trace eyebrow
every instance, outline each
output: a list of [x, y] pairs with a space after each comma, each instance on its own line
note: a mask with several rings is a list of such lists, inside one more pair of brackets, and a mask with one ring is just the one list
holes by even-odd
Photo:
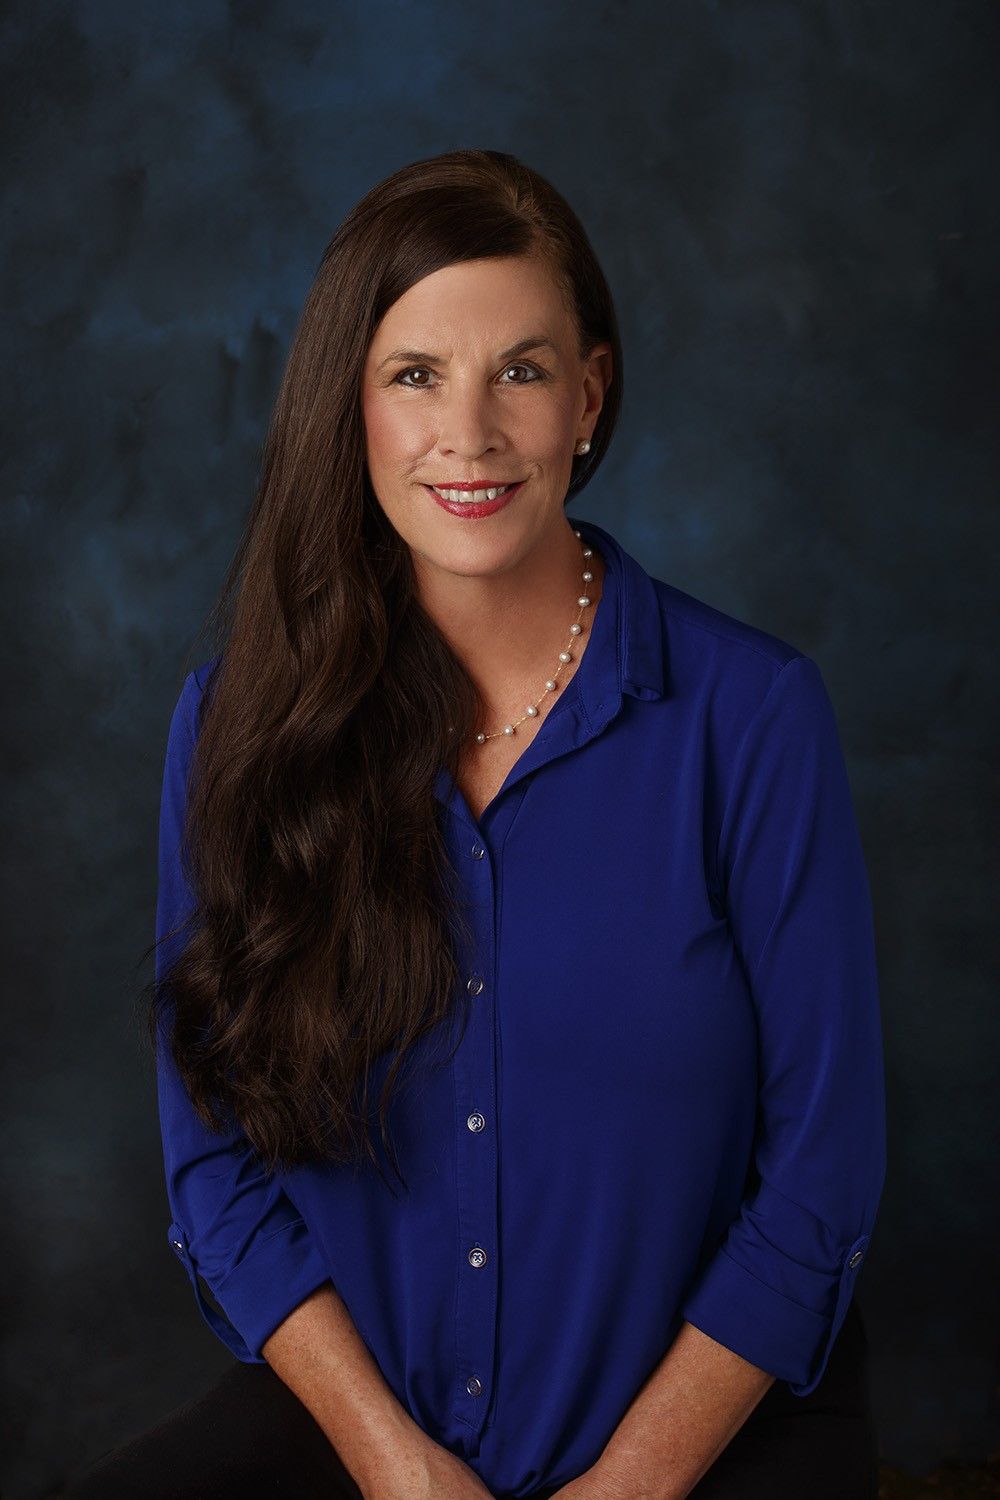
[[[389, 364], [396, 362], [417, 363], [429, 365], [440, 365], [445, 362], [444, 357], [413, 349], [397, 349], [388, 354], [376, 367], [379, 371]], [[530, 335], [502, 352], [499, 357], [500, 362], [506, 362], [533, 350], [546, 348], [555, 353], [559, 352], [551, 339], [543, 335]]]

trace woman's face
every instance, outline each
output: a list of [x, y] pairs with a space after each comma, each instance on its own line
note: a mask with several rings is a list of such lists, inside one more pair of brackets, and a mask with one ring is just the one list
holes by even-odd
[[[502, 256], [447, 266], [415, 283], [386, 311], [369, 348], [362, 380], [368, 470], [374, 492], [390, 523], [417, 555], [434, 567], [467, 575], [502, 572], [568, 524], [563, 507], [577, 441], [591, 437], [611, 374], [611, 344], [601, 343], [586, 361], [579, 359], [574, 321], [547, 266], [539, 259]], [[431, 487], [445, 488], [470, 482], [487, 487], [520, 483], [511, 502], [481, 519], [448, 511], [436, 502]]]

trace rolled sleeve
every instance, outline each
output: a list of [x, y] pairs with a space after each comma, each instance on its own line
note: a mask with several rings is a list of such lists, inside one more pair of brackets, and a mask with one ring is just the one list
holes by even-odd
[[[175, 1066], [165, 1035], [172, 1009], [168, 1004], [158, 1033], [156, 1053], [157, 1094], [170, 1221], [168, 1242], [185, 1267], [202, 1317], [216, 1336], [243, 1362], [266, 1363], [260, 1350], [270, 1334], [303, 1299], [329, 1278], [329, 1272], [303, 1218], [277, 1180], [269, 1177], [241, 1130], [210, 1131], [198, 1117]], [[187, 786], [201, 687], [194, 671], [186, 679], [170, 722], [164, 771], [159, 826], [156, 975], [161, 980], [182, 945], [194, 904], [181, 846]], [[216, 1311], [204, 1294], [202, 1281], [223, 1312]]]
[[734, 941], [745, 968], [755, 1010], [758, 1044], [758, 1116], [754, 1147], [754, 1187], [688, 1292], [681, 1314], [692, 1324], [805, 1396], [820, 1382], [870, 1243], [886, 1170], [884, 1062], [870, 889], [834, 712], [817, 664], [800, 654], [781, 667], [743, 737], [720, 831], [719, 874]]

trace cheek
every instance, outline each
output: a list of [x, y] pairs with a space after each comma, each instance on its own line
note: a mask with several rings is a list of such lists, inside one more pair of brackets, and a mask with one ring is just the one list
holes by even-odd
[[380, 400], [377, 396], [365, 400], [363, 407], [369, 465], [376, 469], [391, 465], [421, 452], [421, 427], [415, 413], [400, 403]]
[[548, 459], [561, 459], [575, 429], [575, 412], [568, 395], [560, 391], [551, 395], [549, 399], [537, 402], [524, 409], [522, 429], [523, 440], [541, 457]]

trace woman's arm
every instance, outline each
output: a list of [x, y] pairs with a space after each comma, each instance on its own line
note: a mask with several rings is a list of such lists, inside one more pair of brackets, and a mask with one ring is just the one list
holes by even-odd
[[683, 1320], [676, 1338], [588, 1474], [559, 1492], [571, 1500], [627, 1495], [681, 1500], [726, 1446], [775, 1378], [785, 1381], [793, 1395], [806, 1396], [819, 1384], [848, 1308], [872, 1233], [886, 1169], [884, 1069], [872, 915], [866, 869], [832, 705], [816, 663], [800, 654], [781, 668], [747, 728], [731, 779], [719, 837], [718, 869], [735, 948], [744, 964], [756, 1016], [758, 1043], [758, 1117], [752, 1179], [746, 1198], [716, 1246], [708, 1246], [680, 1309]]
[[[302, 1217], [275, 1177], [268, 1180], [240, 1128], [210, 1132], [195, 1112], [172, 1057], [169, 1042], [172, 1002], [161, 1016], [156, 1049], [156, 1079], [167, 1199], [171, 1217], [167, 1240], [188, 1274], [199, 1310], [211, 1330], [241, 1361], [261, 1363], [260, 1345], [297, 1304], [329, 1278], [325, 1260]], [[159, 827], [156, 977], [161, 981], [184, 939], [183, 925], [195, 903], [182, 858], [182, 835], [201, 684], [193, 671], [187, 678], [171, 718], [164, 767]], [[204, 1295], [201, 1281], [210, 1289], [225, 1316], [216, 1311]]]
[[596, 1464], [584, 1475], [559, 1490], [553, 1500], [655, 1500], [683, 1500], [739, 1430], [775, 1379], [685, 1321], [659, 1366], [652, 1373], [621, 1420]]
[[[307, 1224], [276, 1178], [266, 1177], [242, 1130], [209, 1131], [197, 1116], [172, 1060], [165, 1023], [157, 1039], [156, 1066], [167, 1195], [172, 1218], [167, 1235], [191, 1282], [200, 1312], [211, 1329], [242, 1362], [268, 1363], [314, 1416], [367, 1500], [482, 1500], [490, 1494], [472, 1470], [427, 1435], [397, 1400], [360, 1335], [330, 1277], [328, 1265]], [[190, 672], [171, 718], [164, 770], [160, 819], [156, 973], [161, 979], [183, 934], [181, 927], [195, 901], [180, 857], [188, 781], [196, 734], [201, 682]], [[203, 1280], [225, 1314], [218, 1313], [202, 1293]]]
[[454, 1500], [480, 1500], [490, 1493], [470, 1468], [439, 1445], [411, 1418], [389, 1387], [331, 1281], [326, 1283], [300, 1304], [263, 1344], [262, 1351], [268, 1363], [314, 1417], [367, 1500], [417, 1500], [454, 1496]]
[[758, 1044], [758, 1116], [748, 1194], [717, 1246], [710, 1246], [679, 1310], [684, 1319], [805, 1397], [818, 1385], [850, 1303], [873, 1231], [886, 1168], [885, 1083], [872, 909], [864, 858], [833, 707], [816, 663], [801, 654], [784, 664], [748, 726], [730, 784], [718, 845], [718, 874], [736, 951], [744, 966], [755, 1015]]
[[422, 1431], [395, 1397], [359, 1333], [348, 1310], [331, 1281], [305, 1299], [263, 1344], [262, 1353], [270, 1366], [305, 1405], [330, 1440], [343, 1463], [364, 1493], [380, 1493], [380, 1486], [398, 1477], [413, 1462], [409, 1455], [418, 1446]]

